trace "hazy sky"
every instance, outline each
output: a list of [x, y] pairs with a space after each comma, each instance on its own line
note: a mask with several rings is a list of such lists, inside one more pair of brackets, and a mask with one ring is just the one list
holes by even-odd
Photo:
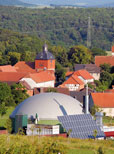
[[100, 5], [108, 3], [114, 3], [114, 0], [21, 0], [21, 1], [37, 4], [73, 4], [71, 5], [76, 4], [77, 4], [84, 3], [82, 4], [96, 5], [94, 4]]

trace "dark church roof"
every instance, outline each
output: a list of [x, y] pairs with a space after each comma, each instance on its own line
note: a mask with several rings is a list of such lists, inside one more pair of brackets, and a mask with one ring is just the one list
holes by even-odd
[[52, 54], [48, 51], [48, 47], [45, 43], [43, 47], [43, 52], [39, 53], [36, 57], [36, 60], [51, 60], [55, 59], [53, 55], [54, 54]]

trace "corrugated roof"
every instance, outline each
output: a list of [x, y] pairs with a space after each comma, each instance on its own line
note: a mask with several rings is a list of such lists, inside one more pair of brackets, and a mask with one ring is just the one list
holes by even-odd
[[95, 56], [95, 63], [98, 67], [99, 66], [102, 64], [106, 63], [107, 64], [111, 64], [109, 65], [114, 66], [114, 56]]
[[92, 98], [95, 105], [102, 108], [114, 108], [114, 93], [91, 93]]
[[80, 76], [84, 79], [86, 80], [90, 79], [94, 79], [92, 75], [90, 75], [90, 74], [88, 71], [84, 70], [77, 70], [79, 71], [74, 72], [75, 75]]

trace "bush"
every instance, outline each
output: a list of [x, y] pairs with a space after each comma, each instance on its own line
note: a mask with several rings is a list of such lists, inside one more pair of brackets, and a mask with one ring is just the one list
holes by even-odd
[[9, 117], [9, 119], [7, 119], [6, 124], [6, 128], [8, 132], [8, 133], [12, 133], [12, 121]]
[[104, 149], [101, 147], [99, 147], [97, 153], [100, 154], [105, 154]]

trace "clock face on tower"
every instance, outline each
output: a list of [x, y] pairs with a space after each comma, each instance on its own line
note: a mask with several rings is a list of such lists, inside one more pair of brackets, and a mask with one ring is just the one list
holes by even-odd
[[43, 67], [44, 65], [41, 61], [39, 64], [40, 67]]

